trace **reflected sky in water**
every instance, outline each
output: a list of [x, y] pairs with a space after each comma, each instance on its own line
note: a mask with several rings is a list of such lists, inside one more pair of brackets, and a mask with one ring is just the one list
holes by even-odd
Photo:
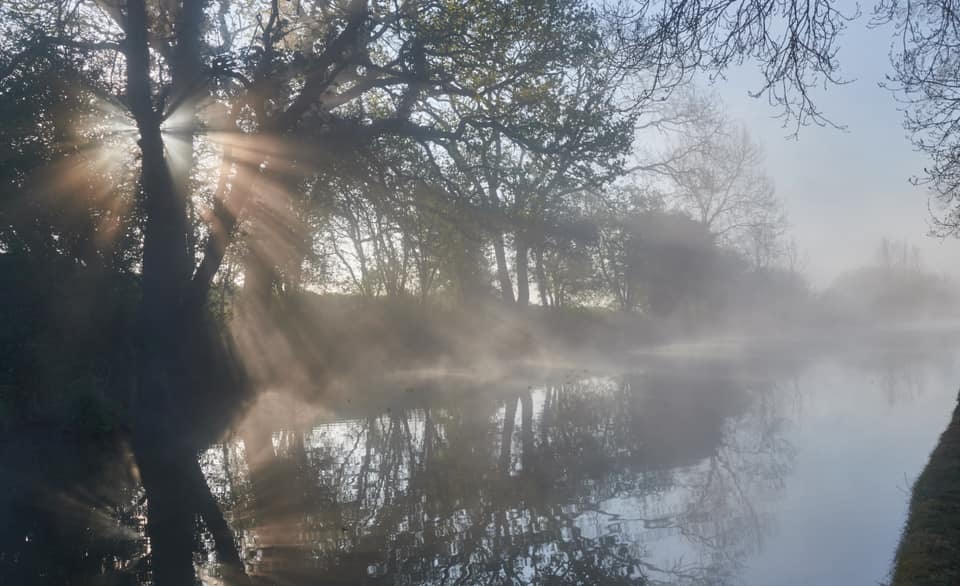
[[[223, 440], [199, 454], [208, 485], [240, 537], [248, 571], [264, 584], [329, 584], [876, 584], [886, 577], [906, 511], [909, 488], [950, 416], [960, 375], [957, 351], [935, 339], [919, 343], [831, 353], [830, 357], [810, 358], [788, 351], [745, 352], [708, 358], [691, 354], [648, 357], [628, 372], [556, 372], [476, 385], [442, 378], [392, 389], [356, 387], [318, 402], [267, 396]], [[135, 584], [144, 581], [143, 499], [135, 478], [123, 470], [130, 457], [121, 449], [96, 451], [103, 462], [25, 438], [5, 444], [2, 462], [8, 482], [0, 492], [0, 574], [16, 583], [52, 584], [69, 575], [80, 583]], [[218, 584], [215, 556], [208, 552], [197, 557], [206, 584]], [[199, 532], [200, 548], [212, 552], [209, 536]]]
[[261, 431], [239, 428], [230, 441], [207, 450], [203, 460], [210, 485], [230, 506], [234, 526], [242, 529], [252, 572], [286, 584], [310, 584], [320, 576], [335, 576], [344, 583], [510, 583], [823, 584], [876, 583], [885, 578], [904, 516], [909, 485], [949, 417], [959, 373], [950, 352], [908, 353], [888, 349], [835, 360], [772, 368], [769, 360], [702, 360], [690, 356], [655, 362], [633, 373], [597, 376], [569, 375], [552, 380], [456, 391], [453, 397], [400, 401], [363, 417], [347, 404], [342, 414], [332, 405], [311, 424]]

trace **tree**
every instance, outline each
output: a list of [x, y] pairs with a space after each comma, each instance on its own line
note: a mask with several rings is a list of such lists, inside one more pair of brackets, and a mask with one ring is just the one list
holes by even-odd
[[[170, 480], [196, 478], [193, 441], [176, 424], [189, 409], [195, 349], [184, 343], [203, 319], [208, 290], [242, 222], [246, 238], [245, 286], [256, 300], [268, 296], [280, 263], [278, 256], [295, 236], [287, 222], [289, 189], [335, 154], [340, 157], [391, 136], [426, 145], [438, 141], [454, 142], [470, 131], [493, 131], [535, 148], [551, 135], [529, 124], [547, 96], [525, 101], [521, 95], [553, 78], [568, 65], [568, 55], [582, 55], [597, 39], [592, 11], [574, 1], [516, 5], [482, 1], [455, 7], [437, 1], [397, 5], [354, 0], [343, 2], [151, 2], [145, 0], [41, 3], [28, 0], [4, 4], [3, 24], [23, 48], [4, 60], [0, 79], [32, 77], [48, 53], [69, 55], [93, 75], [76, 80], [78, 88], [128, 115], [138, 136], [139, 180], [133, 194], [141, 227], [139, 371], [134, 420], [134, 447], [150, 502], [149, 522], [156, 584], [185, 584], [193, 581], [190, 534], [193, 512], [213, 513], [194, 495], [195, 484]], [[205, 154], [218, 152], [220, 179], [206, 200], [196, 185]], [[242, 566], [231, 543], [221, 543], [222, 561], [241, 576]], [[209, 527], [225, 526], [221, 515], [204, 515]], [[497, 105], [495, 94], [509, 97]]]
[[927, 186], [939, 203], [939, 209], [935, 210], [935, 231], [943, 235], [960, 236], [960, 157], [960, 129], [957, 122], [960, 111], [960, 78], [955, 69], [960, 55], [960, 19], [952, 2], [941, 0], [925, 0], [918, 2], [902, 2], [898, 0], [881, 0], [875, 7], [873, 25], [893, 23], [895, 39], [891, 51], [893, 70], [886, 84], [904, 104], [904, 128], [909, 132], [916, 147], [930, 158], [931, 164], [913, 179], [914, 183]]
[[692, 117], [688, 128], [684, 128], [662, 158], [666, 162], [652, 167], [654, 173], [662, 176], [667, 197], [676, 207], [689, 213], [723, 244], [739, 250], [751, 259], [756, 267], [766, 266], [781, 253], [780, 238], [785, 231], [786, 221], [780, 200], [776, 197], [773, 184], [763, 170], [763, 153], [744, 127], [731, 123], [708, 99], [693, 97], [693, 109], [700, 109], [700, 114]]
[[[617, 63], [611, 48], [604, 46], [602, 38], [598, 37], [579, 47], [571, 46], [563, 66], [517, 96], [496, 96], [497, 107], [515, 100], [528, 105], [528, 111], [517, 111], [518, 123], [530, 133], [519, 139], [496, 128], [473, 130], [457, 141], [445, 141], [442, 152], [434, 154], [435, 172], [446, 177], [446, 188], [477, 207], [477, 217], [488, 234], [494, 251], [497, 279], [504, 300], [525, 305], [529, 302], [529, 254], [532, 236], [543, 224], [542, 219], [584, 194], [588, 188], [600, 186], [621, 172], [624, 157], [630, 147], [634, 125], [643, 111], [644, 99], [623, 91], [622, 86], [636, 72]], [[516, 284], [516, 296], [507, 258], [508, 235], [512, 235]], [[476, 107], [469, 104], [456, 107]]]
[[878, 246], [875, 263], [842, 273], [831, 285], [824, 295], [828, 308], [834, 312], [833, 318], [867, 322], [886, 321], [891, 322], [921, 319], [951, 315], [956, 307], [957, 291], [956, 285], [944, 276], [933, 273], [924, 269], [919, 250], [905, 241], [899, 241], [882, 238]]
[[740, 65], [752, 60], [759, 66], [760, 86], [750, 93], [754, 97], [763, 97], [780, 110], [785, 124], [793, 122], [797, 128], [808, 123], [835, 125], [817, 106], [810, 94], [810, 88], [843, 83], [837, 53], [840, 38], [848, 23], [859, 16], [858, 7], [846, 15], [833, 0], [813, 0], [808, 3], [785, 0], [763, 3], [728, 0], [667, 0], [660, 3], [617, 2], [609, 11], [608, 21], [623, 44], [625, 58], [652, 75], [652, 87], [675, 87], [699, 70], [721, 75], [730, 65]]

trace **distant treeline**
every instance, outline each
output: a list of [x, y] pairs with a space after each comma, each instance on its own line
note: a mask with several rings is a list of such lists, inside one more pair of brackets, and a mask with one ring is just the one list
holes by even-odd
[[957, 316], [960, 290], [948, 276], [936, 273], [924, 267], [920, 250], [904, 241], [893, 241], [884, 237], [878, 246], [875, 263], [852, 270], [840, 275], [822, 295], [821, 303], [831, 319], [840, 319], [863, 322], [887, 323], [908, 320], [946, 320]]

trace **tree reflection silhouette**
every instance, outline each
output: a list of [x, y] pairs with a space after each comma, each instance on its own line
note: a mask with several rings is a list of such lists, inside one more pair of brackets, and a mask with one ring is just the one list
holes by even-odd
[[107, 442], [87, 445], [64, 441], [55, 433], [6, 440], [0, 444], [0, 540], [0, 584], [59, 586], [66, 584], [96, 584], [106, 586], [132, 585], [141, 583], [148, 577], [148, 568], [144, 561], [148, 550], [142, 536], [146, 517], [142, 491], [130, 473], [129, 454], [119, 446]]
[[[322, 576], [327, 583], [463, 584], [680, 584], [733, 582], [745, 556], [761, 543], [769, 525], [762, 500], [776, 494], [791, 466], [792, 449], [782, 437], [779, 415], [756, 396], [767, 389], [750, 389], [733, 373], [717, 367], [561, 382], [540, 388], [481, 393], [488, 399], [430, 407], [399, 408], [358, 419], [325, 422], [308, 429], [239, 430], [239, 442], [209, 450], [205, 462], [208, 479], [243, 535], [249, 569], [256, 577], [282, 584], [308, 584]], [[244, 463], [227, 472], [227, 464], [243, 453]], [[212, 457], [225, 450], [235, 457]]]
[[[680, 369], [669, 365], [640, 374], [559, 381], [533, 388], [517, 383], [384, 407], [351, 407], [351, 418], [325, 413], [315, 424], [285, 427], [279, 424], [240, 426], [232, 437], [203, 451], [198, 463], [204, 475], [190, 491], [199, 502], [218, 503], [240, 539], [242, 561], [256, 584], [454, 584], [719, 584], [735, 582], [745, 557], [761, 544], [770, 526], [764, 503], [776, 496], [792, 466], [792, 448], [784, 438], [781, 408], [769, 379], [746, 379], [724, 366]], [[122, 442], [71, 446], [62, 439], [4, 442], [3, 477], [15, 479], [0, 486], [0, 576], [10, 584], [148, 584], [151, 548], [144, 534], [147, 502]], [[193, 555], [207, 584], [229, 583], [236, 561], [227, 560], [205, 516], [195, 517]]]
[[[644, 372], [612, 377], [581, 378], [581, 373], [532, 387], [519, 379], [476, 387], [441, 377], [434, 391], [351, 388], [320, 407], [306, 404], [263, 418], [264, 404], [251, 409], [252, 423], [237, 426], [230, 439], [202, 450], [199, 462], [185, 457], [182, 469], [198, 471], [187, 478], [199, 506], [216, 502], [239, 537], [242, 561], [256, 584], [580, 584], [736, 584], [749, 556], [763, 545], [772, 528], [771, 509], [793, 467], [794, 449], [787, 438], [804, 400], [801, 381], [765, 358], [759, 362], [670, 360], [651, 361]], [[150, 583], [151, 549], [143, 531], [148, 503], [122, 436], [89, 443], [53, 434], [5, 435], [0, 441], [0, 585], [129, 585]], [[871, 378], [870, 393], [885, 393], [884, 375], [922, 387], [950, 366], [953, 354], [938, 349], [917, 353], [840, 356], [853, 374]], [[207, 584], [229, 584], [231, 564], [214, 537], [214, 515], [194, 515], [190, 548]]]

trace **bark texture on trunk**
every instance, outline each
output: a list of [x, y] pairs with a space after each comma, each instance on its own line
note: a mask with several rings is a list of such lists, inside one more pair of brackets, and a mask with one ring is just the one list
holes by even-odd
[[[176, 42], [171, 57], [172, 101], [165, 114], [156, 109], [152, 93], [149, 14], [144, 0], [129, 0], [126, 4], [127, 93], [131, 112], [138, 127], [141, 158], [140, 196], [145, 214], [141, 279], [139, 374], [132, 412], [133, 423], [132, 446], [148, 504], [147, 534], [150, 540], [151, 566], [155, 586], [180, 586], [196, 584], [193, 557], [198, 514], [202, 515], [215, 540], [218, 555], [231, 585], [248, 583], [232, 534], [204, 478], [197, 461], [197, 438], [190, 426], [198, 381], [195, 354], [190, 351], [191, 341], [202, 328], [206, 298], [187, 297], [187, 288], [194, 265], [189, 245], [188, 203], [193, 157], [193, 129], [196, 100], [202, 87], [201, 30], [205, 1], [185, 0], [176, 19]], [[181, 165], [173, 169], [166, 155], [161, 123], [174, 111], [184, 127], [165, 130], [179, 133], [181, 148], [186, 148]]]
[[515, 299], [512, 284], [509, 273], [506, 256], [505, 247], [502, 234], [498, 233], [493, 234], [493, 242], [497, 266], [497, 276], [503, 299], [509, 303], [513, 303]]
[[527, 306], [530, 300], [528, 259], [529, 247], [526, 241], [522, 235], [518, 233], [515, 239], [516, 254], [515, 261], [517, 284], [517, 303], [522, 306]]
[[542, 306], [547, 307], [550, 305], [548, 296], [549, 288], [546, 277], [543, 261], [543, 250], [540, 246], [535, 249], [535, 266], [538, 292]]
[[147, 10], [143, 0], [130, 0], [127, 5], [127, 93], [140, 136], [141, 166], [140, 188], [145, 214], [141, 287], [141, 342], [138, 386], [133, 409], [133, 446], [142, 482], [148, 498], [148, 516], [147, 533], [150, 539], [152, 575], [157, 586], [193, 585], [196, 581], [193, 563], [193, 535], [195, 526], [189, 491], [185, 484], [170, 481], [179, 476], [183, 459], [190, 457], [191, 450], [173, 430], [178, 419], [179, 393], [186, 380], [178, 355], [180, 298], [188, 267], [185, 199], [179, 195], [165, 155], [160, 126], [161, 117], [154, 107], [151, 90]]

